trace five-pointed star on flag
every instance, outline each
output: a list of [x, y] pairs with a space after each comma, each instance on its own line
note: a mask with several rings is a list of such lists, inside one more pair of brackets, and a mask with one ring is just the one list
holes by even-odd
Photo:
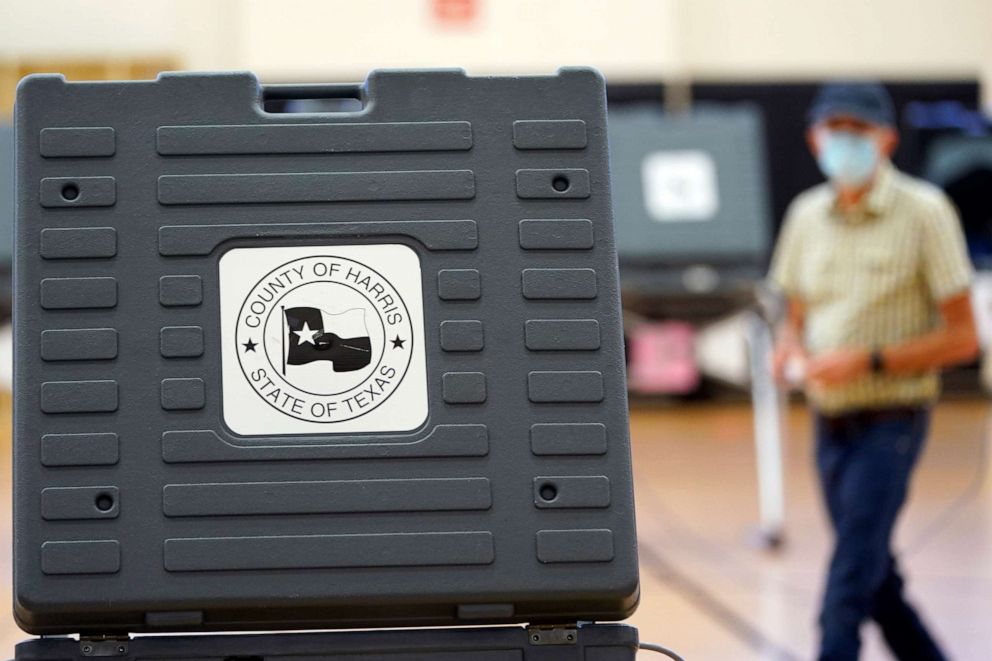
[[322, 331], [318, 329], [316, 330], [310, 329], [306, 321], [305, 321], [301, 330], [297, 331], [292, 331], [297, 337], [297, 346], [301, 345], [304, 343], [309, 343], [315, 346], [315, 340], [314, 338], [322, 333]]

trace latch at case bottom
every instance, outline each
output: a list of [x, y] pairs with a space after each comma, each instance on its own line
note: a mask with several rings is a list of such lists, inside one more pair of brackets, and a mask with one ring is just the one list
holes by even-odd
[[79, 641], [79, 652], [84, 657], [127, 657], [129, 649], [129, 638], [125, 637], [96, 637], [92, 638], [82, 637]]

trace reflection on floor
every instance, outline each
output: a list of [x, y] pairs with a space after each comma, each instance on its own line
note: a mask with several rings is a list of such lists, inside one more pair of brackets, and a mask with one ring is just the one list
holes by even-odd
[[[800, 407], [790, 411], [787, 451], [787, 544], [779, 553], [762, 552], [748, 543], [757, 514], [750, 411], [746, 406], [695, 405], [634, 411], [632, 421], [641, 560], [642, 603], [631, 621], [640, 628], [642, 639], [669, 645], [691, 661], [791, 660], [811, 658], [815, 639], [814, 617], [829, 540], [813, 481], [807, 416]], [[910, 505], [900, 524], [898, 539], [910, 580], [911, 592], [956, 660], [978, 660], [992, 657], [988, 622], [992, 619], [992, 487], [987, 481], [949, 518], [942, 516], [985, 467], [978, 461], [986, 433], [987, 402], [946, 403], [938, 409], [931, 441], [917, 474]], [[10, 604], [10, 484], [9, 397], [0, 397], [0, 476], [0, 549], [0, 599]], [[27, 637], [17, 629], [8, 613], [0, 625], [0, 655], [11, 655], [13, 644]], [[868, 630], [866, 660], [888, 659], [874, 631]]]

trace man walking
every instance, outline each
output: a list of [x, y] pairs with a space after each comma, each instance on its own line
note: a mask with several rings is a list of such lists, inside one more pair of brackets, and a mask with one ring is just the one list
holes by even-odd
[[832, 83], [821, 88], [811, 108], [807, 140], [827, 182], [801, 194], [788, 209], [769, 277], [787, 299], [787, 313], [775, 348], [774, 369], [780, 380], [797, 365], [803, 365], [806, 394], [815, 414], [816, 462], [823, 495], [835, 537], [820, 617], [822, 661], [858, 659], [861, 623], [871, 618], [880, 626], [887, 643], [898, 659], [945, 659], [943, 653], [903, 594], [903, 581], [890, 546], [892, 532], [928, 430], [929, 410], [939, 394], [938, 369], [974, 359], [979, 349], [968, 292], [972, 274], [958, 217], [940, 190], [897, 171], [888, 160], [898, 143], [892, 101], [881, 85], [866, 83]]

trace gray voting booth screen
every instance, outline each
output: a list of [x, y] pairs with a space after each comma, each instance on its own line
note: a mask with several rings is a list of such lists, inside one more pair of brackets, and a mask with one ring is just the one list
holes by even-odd
[[[564, 69], [551, 76], [475, 78], [458, 71], [375, 71], [363, 85], [261, 87], [251, 74], [163, 74], [156, 82], [68, 83], [60, 76], [31, 76], [19, 86], [16, 110], [19, 179], [15, 266], [15, 614], [21, 626], [32, 633], [260, 629], [623, 619], [636, 606], [638, 583], [616, 255], [613, 238], [603, 79], [591, 69]], [[263, 98], [360, 96], [364, 110], [346, 114], [274, 114], [263, 111]]]
[[622, 262], [673, 264], [763, 264], [771, 245], [771, 226], [761, 110], [748, 106], [697, 109], [690, 113], [663, 113], [659, 107], [645, 105], [613, 109], [610, 113], [610, 133], [618, 250]]

